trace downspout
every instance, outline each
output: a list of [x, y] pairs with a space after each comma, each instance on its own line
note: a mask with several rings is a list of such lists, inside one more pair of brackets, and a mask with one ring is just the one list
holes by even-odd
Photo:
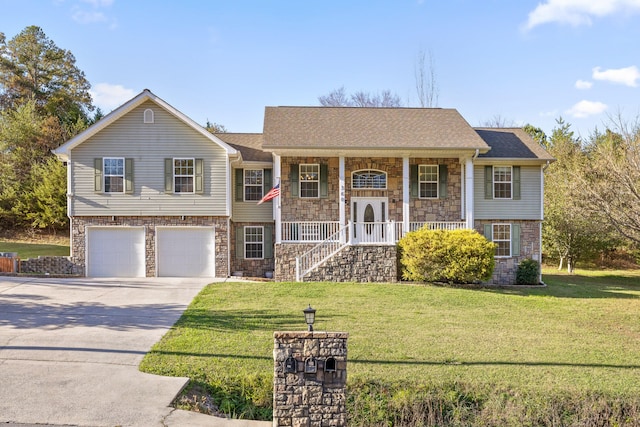
[[475, 218], [474, 217], [474, 169], [473, 165], [475, 161], [479, 155], [479, 149], [475, 149], [475, 153], [471, 158], [467, 158], [465, 166], [465, 199], [466, 205], [465, 207], [467, 228], [473, 230]]
[[[544, 173], [549, 166], [551, 162], [547, 159], [546, 165], [543, 166], [541, 170], [541, 219], [539, 227], [539, 253], [540, 255], [538, 261], [540, 266], [542, 266], [542, 223], [544, 220]], [[539, 276], [539, 282], [544, 284], [542, 276], [542, 272], [540, 267]]]

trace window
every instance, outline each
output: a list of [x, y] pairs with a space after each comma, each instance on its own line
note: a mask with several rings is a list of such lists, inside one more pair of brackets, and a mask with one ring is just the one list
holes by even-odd
[[173, 159], [174, 173], [174, 192], [179, 193], [194, 193], [194, 159], [177, 159]]
[[146, 109], [144, 112], [143, 117], [143, 122], [146, 124], [150, 123], [154, 123], [154, 111], [151, 109]]
[[439, 183], [438, 172], [439, 168], [438, 165], [419, 165], [418, 171], [419, 193], [419, 198], [438, 198], [438, 191]]
[[320, 167], [319, 164], [300, 164], [299, 168], [300, 196], [302, 198], [319, 198], [320, 171]]
[[385, 172], [374, 170], [363, 170], [359, 171], [353, 172], [352, 177], [352, 189], [387, 189], [387, 175]]
[[264, 258], [264, 228], [259, 226], [245, 226], [244, 229], [244, 239], [245, 259], [260, 259]]
[[263, 169], [258, 170], [246, 169], [244, 171], [244, 201], [258, 201], [262, 199], [263, 195]]
[[509, 166], [494, 166], [493, 171], [493, 190], [494, 198], [499, 199], [512, 199], [512, 168]]
[[120, 193], [124, 192], [124, 179], [125, 175], [124, 158], [104, 158], [103, 160], [104, 192], [109, 193]]
[[511, 224], [492, 224], [492, 241], [497, 244], [495, 255], [497, 257], [511, 257]]

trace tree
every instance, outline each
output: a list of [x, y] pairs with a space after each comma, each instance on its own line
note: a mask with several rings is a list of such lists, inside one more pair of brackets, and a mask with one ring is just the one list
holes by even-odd
[[588, 143], [586, 149], [590, 160], [582, 174], [576, 174], [574, 177], [585, 190], [585, 196], [581, 199], [579, 204], [580, 208], [593, 213], [597, 213], [605, 218], [607, 224], [614, 228], [620, 236], [640, 245], [640, 126], [638, 122], [630, 124], [618, 117], [604, 133], [595, 132]]
[[350, 95], [346, 95], [344, 86], [331, 92], [327, 95], [321, 96], [318, 99], [321, 105], [327, 107], [380, 107], [395, 108], [402, 107], [402, 103], [399, 96], [388, 90], [383, 91], [381, 94], [373, 94], [368, 92], [360, 91], [354, 93]]
[[211, 133], [226, 133], [227, 131], [226, 127], [223, 125], [213, 122], [213, 123], [208, 120], [207, 121], [205, 127], [206, 130]]
[[[5, 110], [0, 115], [0, 210], [1, 226], [6, 227], [32, 225], [36, 219], [30, 214], [55, 209], [39, 205], [45, 195], [34, 196], [33, 192], [38, 190], [38, 186], [53, 178], [55, 172], [50, 164], [52, 160], [56, 162], [50, 150], [56, 147], [64, 140], [65, 133], [56, 117], [41, 117], [36, 110], [35, 101], [29, 101], [25, 104], [19, 106], [14, 110]], [[66, 193], [66, 179], [45, 188]], [[66, 196], [62, 198], [49, 199], [61, 204], [55, 210], [59, 212], [65, 212]], [[43, 222], [35, 221], [37, 227], [58, 227], [61, 221], [57, 220], [43, 226]], [[39, 171], [44, 164], [49, 164], [44, 173]], [[84, 122], [77, 123], [78, 131]], [[66, 221], [64, 214], [61, 222]]]
[[549, 144], [547, 134], [540, 128], [534, 126], [530, 124], [526, 124], [523, 129], [528, 135], [542, 146], [548, 148]]
[[437, 107], [439, 95], [439, 91], [436, 80], [435, 65], [431, 51], [429, 51], [428, 58], [428, 65], [426, 62], [426, 55], [424, 50], [420, 50], [417, 59], [414, 69], [415, 85], [420, 107], [427, 108]]
[[48, 38], [41, 28], [36, 26], [29, 26], [7, 43], [4, 33], [0, 33], [0, 109], [14, 109], [28, 101], [34, 101], [40, 114], [56, 116], [64, 124], [74, 123], [80, 118], [87, 121], [87, 112], [93, 109], [89, 92], [90, 85], [82, 71], [75, 66], [75, 58], [71, 52], [60, 48]]
[[[54, 231], [68, 227], [68, 219], [66, 209], [66, 167], [54, 157], [49, 157], [46, 162], [36, 165], [31, 169], [30, 178], [22, 202], [17, 205], [14, 211], [22, 216], [30, 226], [41, 229], [46, 228]], [[23, 212], [19, 207], [24, 207]]]
[[543, 241], [544, 251], [559, 261], [559, 269], [562, 269], [565, 261], [568, 272], [572, 273], [577, 262], [591, 258], [596, 254], [617, 243], [612, 237], [608, 225], [597, 212], [583, 209], [579, 202], [585, 198], [585, 190], [579, 179], [574, 178], [580, 175], [588, 163], [588, 159], [583, 151], [580, 140], [574, 137], [574, 132], [570, 130], [571, 126], [560, 117], [548, 143], [548, 151], [556, 158], [556, 162], [550, 165], [545, 174], [545, 219], [543, 223]]
[[516, 123], [512, 120], [508, 119], [504, 117], [499, 114], [495, 114], [492, 118], [485, 121], [481, 124], [482, 127], [497, 128], [502, 128], [517, 127]]

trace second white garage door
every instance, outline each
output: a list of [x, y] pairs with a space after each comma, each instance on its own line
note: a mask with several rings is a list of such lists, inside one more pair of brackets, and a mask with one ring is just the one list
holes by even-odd
[[157, 276], [162, 277], [215, 277], [215, 232], [213, 227], [157, 227], [156, 232], [156, 242]]

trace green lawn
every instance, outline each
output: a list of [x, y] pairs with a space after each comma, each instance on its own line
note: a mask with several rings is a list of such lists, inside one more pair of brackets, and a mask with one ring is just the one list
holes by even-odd
[[[469, 289], [401, 284], [287, 283], [222, 283], [209, 285], [194, 301], [175, 326], [143, 360], [141, 368], [145, 371], [168, 375], [186, 376], [215, 388], [239, 378], [240, 387], [246, 388], [247, 378], [268, 384], [272, 375], [273, 330], [301, 330], [305, 328], [302, 311], [309, 303], [317, 310], [315, 330], [349, 331], [348, 375], [350, 384], [366, 382], [417, 383], [437, 386], [458, 383], [480, 390], [496, 389], [543, 395], [550, 393], [584, 394], [599, 393], [616, 396], [628, 396], [640, 394], [640, 271], [578, 272], [572, 276], [545, 269], [544, 279], [549, 287], [532, 289]], [[253, 399], [268, 401], [269, 395]]]
[[17, 252], [20, 259], [35, 258], [39, 256], [69, 256], [70, 251], [68, 245], [49, 244], [41, 243], [31, 243], [0, 240], [0, 252]]

